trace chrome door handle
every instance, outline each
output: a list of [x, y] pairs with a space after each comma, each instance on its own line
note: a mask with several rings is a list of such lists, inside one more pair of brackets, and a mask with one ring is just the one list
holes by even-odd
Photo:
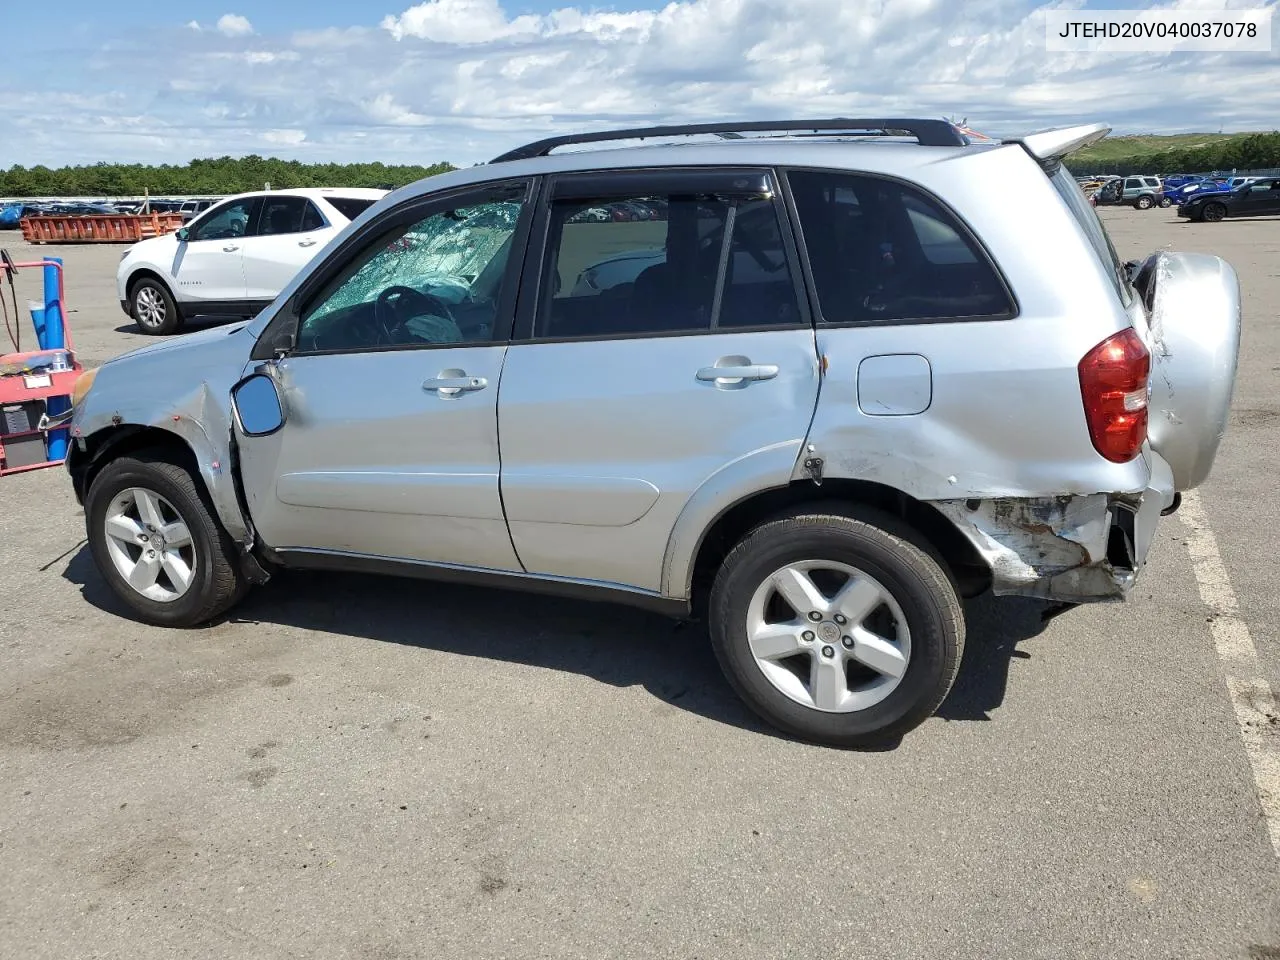
[[227, 245], [222, 248], [224, 252], [233, 252], [239, 249], [239, 245]]
[[306, 240], [302, 240], [298, 242], [298, 246], [303, 247], [309, 247], [315, 245], [317, 241], [313, 239], [308, 239]]
[[779, 369], [777, 365], [769, 364], [750, 364], [746, 365], [722, 366], [712, 366], [700, 368], [695, 375], [699, 381], [710, 381], [718, 384], [725, 383], [768, 380], [774, 378], [778, 375]]
[[488, 386], [487, 379], [482, 377], [469, 377], [465, 376], [439, 377], [427, 380], [423, 384], [423, 390], [436, 392], [437, 396], [444, 398], [455, 398], [466, 392], [481, 390]]

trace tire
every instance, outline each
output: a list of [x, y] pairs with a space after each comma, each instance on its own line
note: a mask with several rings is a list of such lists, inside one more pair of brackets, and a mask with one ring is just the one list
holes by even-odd
[[1162, 197], [1158, 204], [1162, 208], [1167, 208], [1171, 206], [1172, 202], [1170, 198], [1166, 197]]
[[1218, 203], [1206, 203], [1202, 210], [1201, 216], [1204, 221], [1211, 222], [1220, 222], [1225, 218], [1227, 211], [1225, 205]]
[[[965, 629], [963, 612], [956, 587], [937, 558], [909, 530], [887, 515], [870, 510], [851, 516], [812, 512], [766, 522], [752, 531], [730, 552], [717, 575], [710, 598], [710, 633], [714, 651], [731, 686], [754, 712], [776, 727], [803, 740], [840, 747], [871, 747], [894, 742], [932, 715], [944, 700], [955, 678], [963, 652]], [[821, 610], [803, 611], [781, 597], [778, 582], [796, 583], [793, 573], [803, 571], [826, 605]], [[831, 599], [855, 579], [871, 599], [834, 605]], [[890, 666], [888, 673], [863, 665], [868, 657]], [[838, 623], [837, 609], [848, 610], [853, 615]], [[855, 622], [859, 605], [870, 611]], [[864, 651], [862, 638], [870, 634], [872, 642]], [[837, 578], [853, 572], [842, 585]]]
[[168, 288], [159, 280], [144, 276], [133, 283], [129, 291], [129, 308], [139, 332], [148, 335], [158, 336], [174, 334], [182, 327], [183, 318]]
[[[94, 478], [85, 501], [87, 538], [94, 561], [115, 595], [146, 623], [171, 627], [190, 627], [204, 624], [234, 605], [248, 588], [239, 571], [234, 544], [221, 526], [197, 481], [185, 470], [158, 455], [142, 452], [112, 461]], [[131, 557], [139, 563], [147, 552], [160, 558], [147, 564], [160, 569], [146, 595], [129, 583], [121, 566]], [[145, 525], [149, 516], [137, 491], [147, 492], [159, 507], [164, 524], [151, 523], [162, 535], [173, 531], [171, 543], [159, 541], [160, 551], [149, 549], [156, 541]], [[140, 538], [147, 535], [148, 544], [127, 542], [118, 535], [130, 522]], [[182, 568], [171, 563], [175, 551], [190, 576], [184, 589], [178, 586]], [[179, 546], [180, 531], [174, 518], [188, 533], [188, 546]], [[115, 535], [108, 535], [107, 518], [113, 517]], [[170, 576], [171, 569], [179, 571], [179, 580]]]
[[1136, 199], [1135, 206], [1137, 209], [1144, 210], [1150, 209], [1153, 205], [1153, 200], [1151, 196], [1147, 195], [1142, 195]]

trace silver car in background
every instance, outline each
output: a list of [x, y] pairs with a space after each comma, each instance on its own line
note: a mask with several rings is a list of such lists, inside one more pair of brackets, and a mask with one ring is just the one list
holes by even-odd
[[[1144, 564], [1160, 519], [1208, 475], [1227, 419], [1238, 350], [1241, 308], [1235, 271], [1211, 255], [1161, 253], [1125, 267], [1062, 158], [1107, 134], [1099, 124], [977, 145], [945, 120], [889, 119], [697, 125], [555, 138], [394, 192], [358, 218], [253, 321], [153, 345], [105, 364], [77, 392], [68, 470], [85, 511], [89, 544], [103, 578], [141, 620], [178, 627], [207, 623], [280, 568], [378, 571], [638, 604], [679, 616], [703, 616], [728, 681], [760, 716], [797, 737], [841, 746], [897, 739], [937, 709], [955, 678], [966, 635], [961, 599], [984, 592], [1044, 598], [1052, 609], [1127, 596]], [[564, 153], [558, 147], [641, 137], [685, 142]], [[988, 202], [993, 180], [1020, 197], [1017, 211]]]

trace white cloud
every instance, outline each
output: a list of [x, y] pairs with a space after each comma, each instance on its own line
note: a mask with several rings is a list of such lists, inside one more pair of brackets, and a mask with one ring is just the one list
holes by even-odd
[[186, 25], [187, 28], [195, 32], [201, 32], [202, 28], [198, 21], [194, 20], [190, 20]]
[[[103, 159], [182, 161], [196, 155], [262, 151], [264, 143], [287, 156], [298, 146], [278, 131], [305, 131], [308, 158], [470, 162], [486, 159], [519, 142], [577, 129], [704, 119], [855, 115], [967, 116], [973, 128], [998, 135], [1051, 125], [1102, 119], [1132, 132], [1272, 128], [1280, 114], [1280, 62], [1274, 54], [1047, 54], [1043, 10], [1083, 0], [965, 0], [807, 0], [782, 6], [774, 0], [672, 0], [657, 10], [593, 8], [594, 0], [535, 16], [514, 16], [512, 0], [426, 0], [376, 22], [249, 40], [255, 29], [243, 16], [228, 14], [202, 31], [172, 28], [162, 36], [121, 33], [79, 61], [76, 89], [110, 91], [116, 112], [145, 122], [106, 129], [95, 119], [111, 111], [67, 105], [57, 127], [37, 122], [39, 111], [0, 99], [0, 128], [16, 132], [0, 141], [0, 164]], [[135, 64], [160, 44], [173, 54], [163, 74], [136, 72]], [[1164, 6], [1204, 6], [1205, 0], [1171, 0]], [[1257, 6], [1261, 0], [1231, 0], [1233, 5]]]
[[380, 24], [397, 40], [411, 37], [444, 43], [465, 44], [489, 42], [523, 32], [537, 33], [541, 18], [528, 16], [509, 21], [497, 0], [429, 0], [403, 12], [399, 16], [387, 15]]
[[251, 35], [254, 31], [252, 25], [248, 19], [241, 15], [228, 13], [219, 18], [216, 25], [218, 31], [228, 37], [235, 37]]
[[272, 129], [263, 132], [263, 139], [269, 144], [284, 146], [297, 146], [303, 144], [307, 139], [306, 131], [299, 129]]

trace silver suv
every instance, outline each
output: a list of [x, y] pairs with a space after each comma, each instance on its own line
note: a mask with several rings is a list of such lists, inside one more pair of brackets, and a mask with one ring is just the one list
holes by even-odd
[[[860, 745], [896, 738], [928, 717], [947, 696], [963, 652], [963, 599], [983, 592], [1044, 598], [1047, 611], [1127, 596], [1164, 514], [1207, 476], [1224, 429], [1235, 373], [1240, 320], [1237, 275], [1218, 257], [1160, 252], [1143, 264], [1123, 265], [1062, 157], [1106, 135], [1105, 126], [1078, 127], [978, 145], [946, 121], [894, 119], [699, 125], [559, 137], [396, 191], [361, 215], [254, 320], [157, 344], [109, 362], [83, 381], [75, 402], [69, 473], [85, 510], [89, 544], [104, 579], [141, 620], [178, 627], [209, 622], [280, 568], [376, 571], [623, 602], [706, 619], [715, 651], [733, 688], [763, 717], [793, 735], [829, 744]], [[1017, 212], [988, 202], [993, 180], [1021, 198]], [[637, 139], [669, 141], [620, 149], [580, 148]]]

